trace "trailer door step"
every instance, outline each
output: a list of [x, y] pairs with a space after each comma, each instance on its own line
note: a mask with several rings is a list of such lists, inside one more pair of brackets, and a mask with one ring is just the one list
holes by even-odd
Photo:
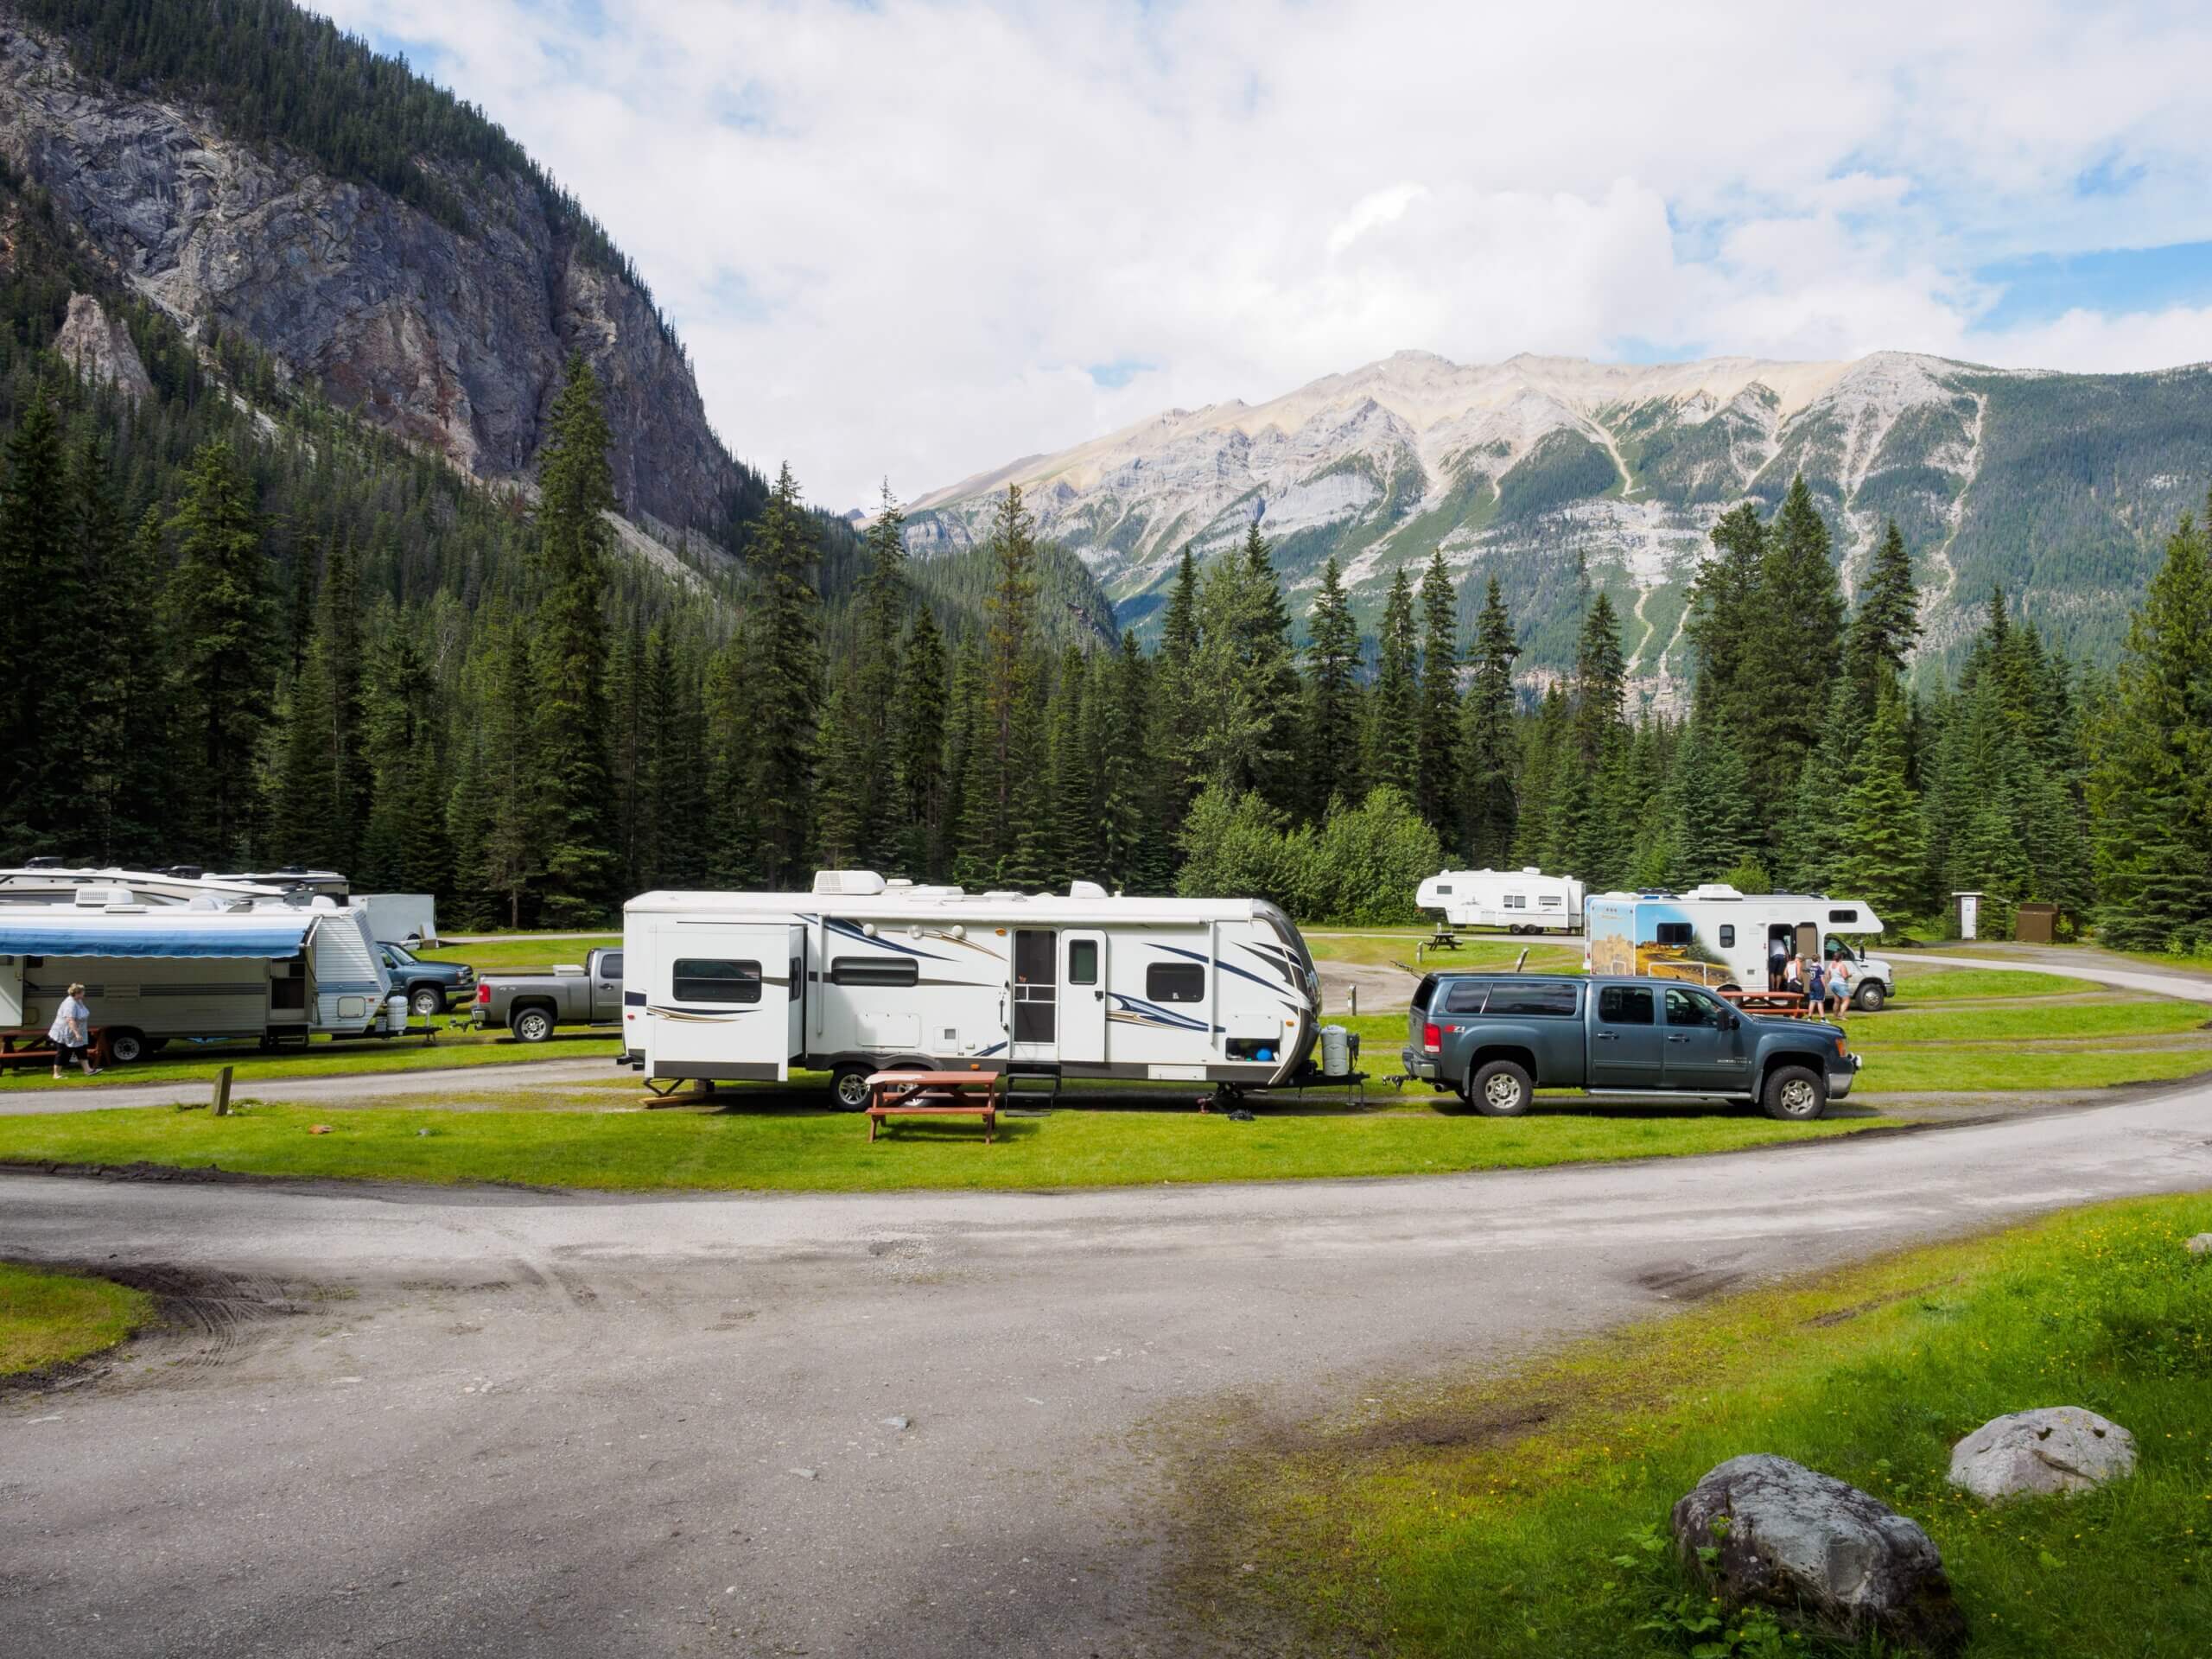
[[1009, 1063], [1004, 1074], [1003, 1096], [1009, 1103], [1018, 1097], [1042, 1098], [1046, 1105], [1057, 1106], [1063, 1075], [1058, 1065], [1034, 1062]]

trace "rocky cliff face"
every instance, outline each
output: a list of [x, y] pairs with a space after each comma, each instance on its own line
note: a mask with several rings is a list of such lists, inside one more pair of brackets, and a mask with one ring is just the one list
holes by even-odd
[[126, 400], [134, 404], [154, 394], [154, 387], [128, 332], [108, 315], [97, 299], [88, 294], [72, 295], [67, 316], [54, 342], [56, 353], [83, 378], [97, 385], [115, 387]]
[[227, 135], [213, 112], [128, 93], [79, 76], [58, 43], [21, 25], [0, 0], [0, 154], [48, 194], [88, 251], [190, 329], [212, 325], [240, 334], [341, 407], [489, 480], [530, 477], [567, 355], [581, 349], [605, 389], [617, 490], [626, 510], [712, 534], [722, 529], [739, 471], [709, 428], [692, 374], [643, 293], [586, 260], [527, 178], [448, 175], [471, 209], [467, 236], [372, 188], [331, 179], [279, 146], [250, 146]]
[[1459, 365], [1427, 353], [1404, 353], [1255, 407], [1238, 402], [1164, 415], [1061, 454], [1027, 459], [920, 499], [909, 518], [909, 540], [920, 555], [979, 539], [1007, 481], [1021, 483], [1045, 531], [1086, 559], [1130, 624], [1149, 620], [1185, 543], [1204, 558], [1236, 543], [1256, 518], [1300, 613], [1328, 556], [1341, 561], [1357, 607], [1371, 620], [1395, 570], [1440, 548], [1464, 587], [1463, 620], [1480, 603], [1481, 578], [1499, 576], [1529, 648], [1522, 664], [1533, 683], [1571, 661], [1584, 572], [1613, 594], [1638, 683], [1661, 705], [1679, 704], [1685, 686], [1684, 601], [1719, 515], [1740, 499], [1770, 509], [1802, 471], [1834, 531], [1840, 578], [1848, 589], [1892, 518], [1916, 555], [1931, 656], [1954, 654], [1977, 626], [1992, 584], [2002, 584], [2069, 651], [2109, 659], [2167, 532], [2212, 485], [2212, 366], [2109, 377], [2015, 372], [1891, 352], [1844, 364], [1726, 359], [1625, 366], [1524, 355], [1497, 365]]

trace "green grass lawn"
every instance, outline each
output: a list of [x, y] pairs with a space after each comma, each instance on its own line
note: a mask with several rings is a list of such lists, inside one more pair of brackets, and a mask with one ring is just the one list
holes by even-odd
[[423, 960], [467, 963], [482, 973], [544, 969], [561, 963], [582, 964], [593, 948], [620, 948], [622, 939], [618, 932], [586, 938], [550, 938], [527, 933], [501, 937], [487, 942], [454, 945], [416, 952]]
[[[1599, 1659], [1766, 1653], [1717, 1630], [1687, 1637], [1671, 1611], [1690, 1588], [1662, 1543], [1670, 1505], [1713, 1465], [1745, 1452], [1777, 1452], [1865, 1489], [1925, 1527], [1941, 1549], [1980, 1659], [2195, 1659], [2212, 1649], [2212, 1264], [2185, 1255], [2180, 1241], [2212, 1225], [2212, 1195], [2101, 1206], [1996, 1236], [1916, 1251], [1796, 1287], [1743, 1295], [1580, 1345], [1508, 1375], [1458, 1376], [1397, 1390], [1365, 1384], [1343, 1418], [1255, 1439], [1185, 1487], [1194, 1542], [1189, 1573], [1210, 1603], [1226, 1591], [1306, 1624], [1314, 1650]], [[2094, 1494], [1993, 1507], [1951, 1489], [1945, 1479], [1951, 1445], [1992, 1416], [2056, 1403], [2100, 1411], [2134, 1433], [2141, 1460], [2136, 1475]], [[1813, 1642], [1772, 1651], [1840, 1652]]]
[[1425, 933], [1347, 933], [1307, 938], [1308, 948], [1319, 964], [1329, 960], [1367, 965], [1400, 964], [1414, 972], [1446, 969], [1511, 970], [1524, 950], [1527, 953], [1526, 972], [1581, 972], [1583, 957], [1580, 942], [1464, 935], [1459, 950], [1424, 952], [1417, 963], [1414, 949], [1430, 936]]
[[1514, 1122], [1440, 1115], [1422, 1103], [1373, 1109], [1265, 1113], [1250, 1124], [1193, 1110], [1065, 1109], [1036, 1117], [1001, 1118], [996, 1143], [985, 1147], [974, 1121], [905, 1121], [872, 1145], [860, 1117], [786, 1103], [715, 1111], [609, 1109], [609, 1090], [572, 1095], [577, 1110], [461, 1110], [252, 1106], [230, 1119], [164, 1108], [0, 1118], [0, 1162], [150, 1163], [291, 1176], [504, 1182], [625, 1190], [684, 1189], [877, 1191], [918, 1188], [1014, 1189], [1435, 1173], [1715, 1152], [1853, 1132], [1888, 1122], [1872, 1118], [1791, 1126], [1744, 1111], [1608, 1112], [1542, 1109]]
[[[413, 1037], [335, 1042], [318, 1038], [304, 1046], [265, 1052], [253, 1043], [190, 1045], [174, 1043], [153, 1058], [128, 1066], [111, 1066], [90, 1080], [78, 1071], [65, 1073], [65, 1085], [89, 1089], [181, 1080], [209, 1080], [226, 1064], [234, 1068], [234, 1089], [244, 1091], [256, 1080], [439, 1069], [564, 1058], [612, 1058], [620, 1039], [581, 1029], [575, 1035], [561, 1031], [543, 1044], [520, 1044], [503, 1032], [474, 1032], [464, 1029], [441, 1033], [435, 1043]], [[0, 1074], [0, 1103], [12, 1088], [54, 1088], [50, 1070], [35, 1065]]]
[[1891, 1008], [1929, 1002], [1964, 999], [2024, 997], [2099, 991], [2105, 988], [2094, 982], [2065, 978], [2054, 975], [2002, 969], [1916, 968], [1906, 959]]
[[81, 1358], [121, 1342], [151, 1317], [154, 1300], [146, 1293], [98, 1278], [41, 1271], [0, 1262], [0, 1377]]

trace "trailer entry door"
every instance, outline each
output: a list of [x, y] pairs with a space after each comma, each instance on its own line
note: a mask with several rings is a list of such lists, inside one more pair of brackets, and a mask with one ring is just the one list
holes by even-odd
[[1063, 931], [1059, 935], [1063, 957], [1065, 999], [1061, 1007], [1058, 1057], [1063, 1062], [1103, 1063], [1107, 1058], [1107, 936], [1101, 931]]
[[1018, 929], [1014, 932], [1012, 1042], [1014, 1059], [1055, 1058], [1058, 1028], [1058, 939], [1054, 930]]

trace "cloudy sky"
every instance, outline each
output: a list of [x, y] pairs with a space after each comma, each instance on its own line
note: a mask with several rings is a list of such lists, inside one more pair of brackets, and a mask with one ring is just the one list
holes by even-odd
[[1866, 0], [1835, 9], [1674, 4], [1096, 3], [748, 3], [740, 0], [315, 0], [332, 16], [488, 110], [576, 194], [633, 257], [691, 347], [711, 417], [736, 453], [768, 468], [788, 458], [811, 499], [836, 510], [872, 499], [880, 476], [907, 499], [1023, 454], [1055, 449], [1169, 407], [1268, 396], [1409, 346], [1471, 362], [1533, 351], [1652, 361], [1722, 353], [1825, 359], [1890, 346], [2054, 369], [2139, 369], [2212, 359], [2212, 7]]

